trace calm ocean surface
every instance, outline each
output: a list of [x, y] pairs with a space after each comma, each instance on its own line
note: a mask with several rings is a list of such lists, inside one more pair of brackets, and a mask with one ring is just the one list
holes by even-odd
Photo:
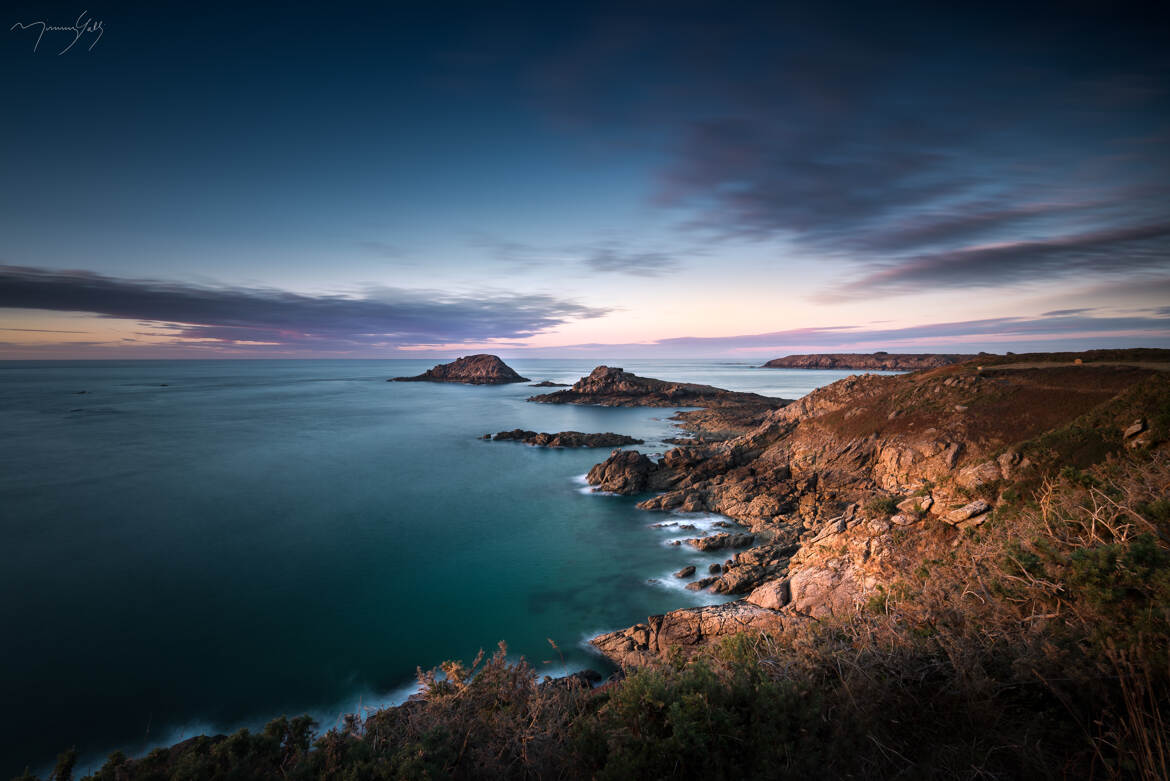
[[[86, 770], [116, 748], [132, 753], [194, 735], [260, 725], [275, 715], [310, 712], [328, 729], [341, 713], [399, 701], [411, 691], [415, 668], [492, 650], [501, 639], [548, 675], [586, 667], [610, 669], [583, 645], [587, 638], [667, 610], [721, 599], [688, 592], [669, 574], [688, 563], [703, 565], [724, 558], [667, 545], [671, 532], [649, 527], [667, 516], [635, 510], [635, 499], [584, 492], [581, 476], [608, 450], [558, 451], [478, 439], [484, 433], [516, 428], [627, 433], [647, 440], [642, 452], [663, 452], [662, 438], [674, 435], [669, 409], [618, 409], [530, 404], [524, 398], [548, 389], [385, 382], [388, 377], [421, 373], [436, 360], [0, 362], [0, 778], [45, 767], [60, 750], [76, 744]], [[618, 360], [608, 362], [643, 375], [795, 398], [848, 372], [765, 370], [734, 362]], [[508, 360], [526, 377], [572, 383], [604, 360]]]

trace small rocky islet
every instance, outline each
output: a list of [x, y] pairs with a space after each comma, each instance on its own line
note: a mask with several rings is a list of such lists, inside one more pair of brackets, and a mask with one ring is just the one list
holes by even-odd
[[392, 378], [387, 381], [400, 382], [440, 382], [482, 385], [527, 382], [531, 380], [520, 375], [497, 356], [488, 354], [478, 354], [459, 358], [451, 363], [437, 365], [431, 369], [417, 376]]

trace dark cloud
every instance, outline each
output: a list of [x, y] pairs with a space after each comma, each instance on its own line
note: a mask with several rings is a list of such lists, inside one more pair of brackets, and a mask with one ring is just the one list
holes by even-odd
[[[744, 4], [710, 13], [703, 5], [682, 4], [666, 25], [655, 15], [627, 9], [604, 16], [542, 69], [535, 81], [551, 109], [586, 129], [638, 125], [623, 140], [651, 139], [665, 149], [656, 202], [678, 210], [685, 225], [708, 240], [749, 239], [795, 244], [804, 258], [846, 262], [879, 280], [893, 274], [874, 294], [900, 292], [913, 283], [1006, 285], [1020, 281], [1108, 275], [1147, 265], [1170, 265], [1160, 247], [1135, 248], [1131, 231], [1170, 222], [1170, 159], [1163, 141], [1170, 123], [1170, 56], [1166, 54], [1164, 21], [1137, 4], [1065, 6], [1057, 14], [1038, 6], [960, 8], [909, 2], [843, 10], [840, 5]], [[899, 268], [905, 269], [906, 286], [894, 282]]]
[[1060, 317], [1084, 314], [1095, 310], [1095, 308], [1076, 308], [1072, 309], [1052, 310], [1050, 311], [1044, 312], [1039, 316], [1044, 317]]
[[367, 288], [361, 297], [334, 295], [309, 296], [271, 289], [196, 286], [162, 281], [118, 279], [82, 271], [50, 271], [24, 267], [0, 266], [0, 307], [93, 313], [107, 317], [145, 321], [180, 339], [210, 339], [212, 344], [255, 344], [332, 351], [424, 344], [441, 344], [525, 338], [574, 319], [600, 317], [608, 311], [540, 294], [491, 293], [479, 296], [390, 288]]
[[1044, 239], [998, 243], [916, 256], [880, 265], [877, 269], [839, 285], [824, 296], [830, 299], [839, 295], [861, 297], [881, 292], [902, 293], [945, 287], [977, 287], [1043, 280], [1073, 274], [1121, 274], [1166, 268], [1170, 263], [1170, 222], [1089, 232]]

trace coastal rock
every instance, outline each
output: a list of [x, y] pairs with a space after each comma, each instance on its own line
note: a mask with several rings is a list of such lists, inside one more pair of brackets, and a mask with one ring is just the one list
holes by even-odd
[[571, 387], [566, 383], [560, 383], [554, 382], [547, 380], [539, 382], [530, 384], [529, 387]]
[[791, 591], [788, 579], [771, 581], [756, 588], [746, 597], [746, 601], [757, 606], [773, 610], [778, 610], [786, 606], [791, 600]]
[[856, 569], [840, 558], [821, 566], [811, 566], [795, 572], [788, 581], [791, 598], [790, 605], [793, 610], [816, 617], [852, 611], [858, 602], [860, 586], [856, 578]]
[[753, 534], [733, 533], [720, 533], [704, 537], [686, 539], [685, 543], [701, 551], [708, 551], [727, 548], [740, 548], [750, 546], [755, 538]]
[[713, 584], [718, 581], [718, 577], [705, 577], [687, 584], [685, 589], [692, 591], [700, 591], [709, 587]]
[[862, 370], [913, 371], [943, 367], [971, 360], [978, 356], [970, 354], [890, 354], [883, 351], [870, 354], [816, 354], [792, 355], [771, 360], [764, 364], [763, 368], [828, 369]]
[[688, 565], [673, 574], [677, 578], [685, 578], [690, 576], [694, 574], [697, 568], [693, 565]]
[[409, 377], [396, 377], [389, 381], [414, 382], [422, 381], [431, 382], [447, 382], [471, 384], [502, 384], [520, 382], [529, 382], [528, 378], [522, 377], [496, 356], [488, 354], [478, 354], [459, 358], [451, 363], [438, 365], [420, 375]]
[[656, 658], [664, 658], [671, 648], [679, 648], [686, 652], [717, 638], [746, 631], [764, 631], [781, 629], [794, 619], [779, 612], [741, 601], [718, 605], [677, 610], [667, 614], [649, 617], [647, 621], [626, 629], [601, 635], [592, 639], [591, 644], [614, 663], [623, 666], [644, 664]]
[[537, 432], [519, 429], [510, 431], [500, 432], [492, 437], [495, 441], [520, 441], [536, 447], [574, 448], [617, 447], [634, 444], [642, 444], [642, 440], [620, 434], [610, 433], [585, 433], [574, 431], [567, 431], [554, 434]]
[[946, 523], [964, 528], [982, 523], [992, 506], [985, 501], [976, 500], [960, 508], [945, 513], [942, 518]]
[[636, 451], [628, 450], [614, 450], [606, 461], [594, 466], [587, 475], [587, 482], [603, 491], [622, 494], [634, 494], [654, 490], [663, 490], [671, 485], [674, 479], [673, 474], [660, 462], [651, 461], [647, 456]]
[[988, 461], [961, 469], [955, 479], [956, 484], [968, 490], [972, 491], [1002, 478], [1002, 469], [997, 461]]
[[748, 405], [773, 409], [784, 406], [788, 401], [749, 393], [730, 391], [707, 385], [670, 382], [637, 376], [618, 367], [598, 366], [591, 373], [574, 384], [569, 389], [529, 398], [532, 402], [562, 404], [585, 404], [607, 406], [640, 406], [663, 407], [685, 406], [706, 407]]

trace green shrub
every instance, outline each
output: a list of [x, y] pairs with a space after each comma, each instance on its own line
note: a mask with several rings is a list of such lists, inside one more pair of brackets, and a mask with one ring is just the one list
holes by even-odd
[[875, 496], [866, 503], [866, 510], [868, 514], [875, 517], [893, 515], [897, 510], [897, 499], [890, 496]]

